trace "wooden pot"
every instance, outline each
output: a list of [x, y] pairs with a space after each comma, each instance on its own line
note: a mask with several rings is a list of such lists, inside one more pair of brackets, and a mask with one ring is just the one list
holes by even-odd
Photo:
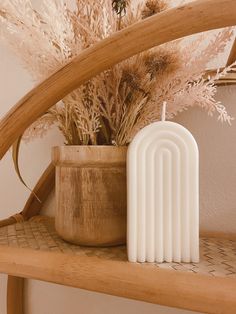
[[64, 240], [80, 245], [93, 246], [109, 246], [123, 244], [126, 242], [126, 159], [127, 147], [103, 146], [62, 146], [53, 148], [52, 157], [53, 161], [56, 166], [56, 209], [55, 226], [58, 233]]

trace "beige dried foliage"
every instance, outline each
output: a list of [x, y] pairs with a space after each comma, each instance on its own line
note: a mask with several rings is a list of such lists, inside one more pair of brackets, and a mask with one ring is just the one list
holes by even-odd
[[142, 18], [144, 19], [153, 15], [161, 12], [167, 9], [168, 8], [167, 1], [161, 0], [147, 0], [142, 10]]
[[[161, 108], [163, 101], [167, 101], [168, 105], [167, 117], [170, 119], [180, 112], [194, 106], [198, 106], [205, 109], [209, 114], [218, 113], [220, 120], [230, 123], [232, 119], [227, 113], [224, 105], [215, 100], [216, 88], [215, 81], [228, 72], [236, 69], [234, 64], [211, 78], [205, 80], [205, 74], [208, 62], [223, 51], [233, 35], [233, 29], [223, 29], [216, 34], [211, 32], [204, 35], [195, 35], [190, 41], [180, 40], [149, 50], [120, 63], [94, 78], [70, 94], [52, 108], [29, 128], [24, 135], [25, 140], [44, 135], [53, 125], [57, 126], [64, 136], [66, 145], [96, 145], [105, 144], [124, 145], [128, 144], [139, 130], [150, 123], [159, 120]], [[60, 67], [66, 64], [83, 50], [89, 47], [120, 29], [167, 9], [169, 1], [159, 0], [126, 1], [125, 10], [118, 14], [114, 10], [114, 2], [117, 6], [120, 1], [100, 0], [75, 0], [71, 1], [61, 0], [42, 1], [41, 8], [36, 10], [30, 0], [1, 0], [0, 7], [0, 38], [5, 41], [21, 60], [36, 82], [45, 79]]]

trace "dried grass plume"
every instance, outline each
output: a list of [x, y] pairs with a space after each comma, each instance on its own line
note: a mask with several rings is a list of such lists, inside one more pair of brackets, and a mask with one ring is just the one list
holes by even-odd
[[[208, 62], [222, 52], [233, 35], [232, 29], [225, 29], [216, 33], [207, 33], [208, 44], [200, 49], [201, 45], [206, 39], [205, 35], [198, 35], [191, 41], [180, 40], [160, 46], [137, 55], [125, 61], [102, 73], [71, 93], [59, 103], [49, 110], [28, 129], [24, 135], [25, 140], [44, 135], [53, 125], [58, 127], [64, 136], [66, 144], [83, 145], [127, 145], [138, 131], [148, 124], [160, 119], [160, 108], [164, 100], [168, 102], [168, 118], [171, 119], [180, 112], [194, 106], [202, 107], [211, 115], [217, 113], [220, 120], [230, 123], [232, 119], [227, 113], [224, 105], [215, 100], [216, 89], [215, 81], [233, 69], [235, 70], [235, 63], [207, 80], [205, 75]], [[21, 60], [23, 65], [31, 74], [36, 83], [42, 81], [59, 68], [69, 62], [82, 51], [115, 32], [145, 18], [158, 14], [168, 8], [169, 1], [160, 0], [132, 1], [119, 0], [115, 1], [105, 0], [75, 0], [71, 1], [63, 0], [42, 0], [40, 8], [36, 9], [30, 0], [1, 0], [0, 7], [0, 37]]]

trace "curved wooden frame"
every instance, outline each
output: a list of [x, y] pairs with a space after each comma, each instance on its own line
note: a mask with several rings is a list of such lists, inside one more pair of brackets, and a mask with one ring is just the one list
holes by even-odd
[[[54, 187], [55, 183], [55, 168], [54, 166], [51, 162], [37, 183], [35, 187], [29, 197], [22, 211], [6, 219], [0, 221], [0, 228], [9, 225], [14, 224], [14, 223], [27, 220], [34, 216], [39, 214], [44, 202], [45, 202], [50, 193]], [[39, 199], [39, 201], [35, 196], [36, 194]]]
[[[55, 167], [51, 162], [40, 178], [35, 187], [29, 197], [22, 211], [4, 220], [0, 221], [0, 228], [6, 226], [14, 224], [18, 222], [27, 220], [39, 214], [41, 209], [43, 205], [53, 188], [55, 184]], [[24, 278], [9, 275], [7, 282], [7, 314], [23, 314], [24, 312], [23, 292], [24, 288]], [[41, 202], [39, 202], [35, 195], [39, 198]]]
[[23, 302], [24, 298], [23, 299], [24, 293], [24, 278], [17, 277], [8, 275], [7, 294], [7, 314], [24, 314], [24, 306]]
[[123, 30], [100, 42], [92, 47], [87, 49], [67, 65], [59, 70], [35, 88], [10, 110], [8, 114], [1, 120], [0, 127], [0, 158], [2, 158], [6, 152], [16, 139], [23, 133], [25, 129], [54, 104], [83, 83], [108, 68], [125, 59], [145, 50], [178, 38], [213, 29], [235, 25], [236, 8], [236, 4], [234, 0], [199, 0], [189, 4], [168, 10], [137, 23]]
[[[236, 4], [235, 0], [200, 0], [169, 10], [140, 22], [124, 30], [117, 33], [86, 50], [64, 67], [55, 73], [35, 88], [13, 107], [5, 117], [0, 121], [0, 158], [2, 158], [6, 152], [16, 139], [23, 133], [25, 129], [54, 104], [89, 79], [119, 62], [138, 53], [153, 47], [175, 39], [196, 33], [223, 27], [232, 26], [236, 24]], [[23, 313], [22, 298], [23, 281], [16, 277], [9, 276], [8, 287], [8, 299], [12, 305], [12, 298], [18, 295], [20, 307], [19, 313]], [[42, 195], [45, 199], [53, 185], [53, 180], [54, 170], [48, 167], [48, 170], [39, 182], [35, 189], [36, 192], [42, 191]], [[32, 193], [20, 217], [27, 218], [34, 214], [38, 213], [41, 207], [36, 201]], [[9, 273], [15, 272], [25, 277], [29, 277], [36, 278], [37, 276], [27, 270], [22, 268], [20, 272], [11, 270], [14, 265], [9, 265]], [[167, 305], [178, 306], [172, 297], [172, 301], [164, 298], [158, 302]], [[152, 294], [149, 298], [144, 298], [140, 290], [141, 295], [134, 296], [131, 292], [129, 297], [144, 300], [151, 302]], [[56, 278], [46, 278], [46, 274], [42, 272], [38, 279], [49, 280], [62, 283]], [[16, 215], [4, 221], [5, 225], [17, 221]], [[8, 313], [15, 313], [16, 308], [8, 308]], [[66, 284], [70, 285], [73, 278], [68, 277]], [[92, 288], [85, 285], [88, 281], [85, 275], [84, 288]], [[166, 284], [166, 276], [163, 280], [163, 284]], [[104, 287], [104, 292], [110, 293]], [[123, 292], [118, 295], [126, 296]], [[232, 281], [232, 288], [236, 287]], [[61, 261], [64, 266], [66, 261]], [[156, 273], [158, 281], [160, 278]], [[41, 261], [38, 267], [42, 266]]]
[[157, 269], [155, 265], [148, 265], [144, 266], [136, 263], [131, 263], [115, 260], [107, 260], [97, 257], [92, 256], [88, 257], [42, 251], [6, 247], [1, 254], [0, 269], [12, 275], [22, 276], [22, 277], [50, 282], [78, 288], [152, 303], [207, 313], [218, 314], [234, 314], [236, 307], [236, 282], [235, 278], [226, 278], [209, 276], [202, 274], [196, 274], [185, 272], [176, 272], [171, 270], [161, 269]]

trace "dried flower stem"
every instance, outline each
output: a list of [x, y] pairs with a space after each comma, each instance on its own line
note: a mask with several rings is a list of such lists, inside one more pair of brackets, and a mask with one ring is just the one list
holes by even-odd
[[[198, 106], [205, 109], [209, 114], [218, 113], [219, 120], [231, 123], [232, 119], [227, 113], [224, 105], [215, 100], [216, 89], [215, 81], [236, 67], [235, 63], [208, 80], [204, 79], [208, 61], [222, 53], [233, 34], [232, 29], [228, 28], [215, 33], [207, 34], [208, 38], [206, 45], [205, 35], [196, 35], [192, 41], [179, 40], [161, 46], [142, 53], [118, 64], [112, 68], [102, 73], [71, 93], [51, 109], [28, 129], [24, 136], [25, 140], [44, 135], [55, 124], [65, 137], [65, 143], [69, 145], [127, 145], [139, 130], [150, 123], [160, 119], [160, 109], [164, 100], [168, 102], [167, 118], [170, 119], [180, 112], [194, 106]], [[62, 66], [68, 63], [82, 51], [119, 30], [154, 14], [158, 14], [168, 8], [168, 1], [160, 0], [142, 0], [138, 1], [112, 0], [73, 0], [72, 3], [66, 0], [42, 0], [41, 9], [35, 9], [30, 0], [1, 0], [0, 7], [0, 38], [5, 41], [21, 60], [36, 82], [42, 81]]]

